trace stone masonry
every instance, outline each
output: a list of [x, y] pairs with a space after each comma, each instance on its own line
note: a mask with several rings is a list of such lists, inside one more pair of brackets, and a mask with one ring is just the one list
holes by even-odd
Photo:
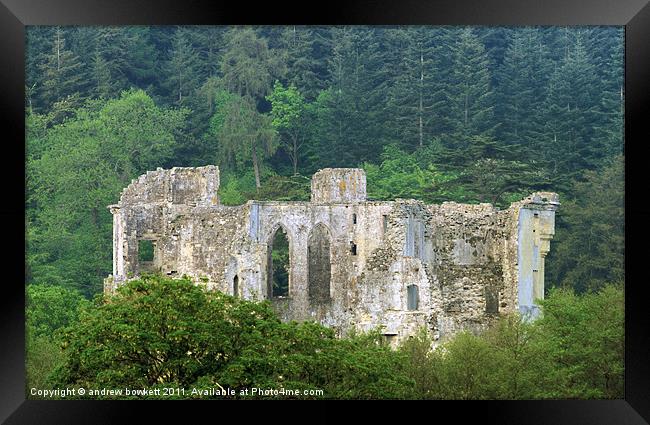
[[[334, 328], [340, 336], [352, 330], [369, 330], [378, 326], [393, 345], [425, 326], [436, 340], [465, 329], [480, 331], [500, 314], [515, 311], [534, 317], [539, 313], [534, 300], [544, 297], [544, 260], [554, 233], [554, 215], [559, 203], [556, 193], [537, 192], [501, 211], [490, 204], [471, 205], [445, 202], [440, 205], [428, 205], [416, 200], [373, 201], [366, 199], [366, 176], [362, 169], [322, 169], [313, 176], [310, 202], [249, 201], [242, 206], [225, 206], [218, 203], [219, 169], [215, 166], [148, 171], [123, 190], [119, 203], [109, 207], [113, 215], [113, 273], [105, 282], [105, 292], [110, 293], [119, 285], [147, 270], [177, 277], [187, 275], [197, 283], [239, 297], [252, 300], [269, 299], [283, 320], [313, 320]], [[281, 228], [286, 233], [289, 244], [289, 287], [286, 296], [273, 296], [270, 253], [275, 233]], [[145, 240], [153, 251], [152, 258], [142, 261], [137, 250]]]

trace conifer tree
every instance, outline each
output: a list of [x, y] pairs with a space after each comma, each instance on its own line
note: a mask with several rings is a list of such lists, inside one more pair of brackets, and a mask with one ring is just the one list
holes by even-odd
[[225, 87], [232, 93], [239, 95], [255, 105], [269, 93], [274, 77], [280, 73], [281, 63], [281, 58], [273, 55], [264, 39], [259, 37], [252, 28], [232, 28], [224, 36], [226, 43], [224, 53], [221, 60], [221, 66], [222, 80]]
[[488, 66], [491, 72], [491, 85], [495, 90], [498, 86], [499, 82], [497, 70], [501, 68], [503, 64], [509, 40], [514, 33], [520, 30], [519, 28], [507, 27], [500, 26], [494, 27], [475, 27], [474, 32], [480, 40], [484, 47], [488, 58]]
[[505, 144], [519, 144], [527, 146], [529, 152], [534, 149], [535, 144], [543, 124], [540, 119], [540, 114], [546, 94], [543, 89], [547, 84], [550, 61], [542, 42], [538, 28], [527, 27], [513, 31], [510, 43], [505, 53], [503, 63], [499, 75], [499, 85], [497, 90], [498, 102], [498, 115], [502, 124], [498, 134]]
[[197, 72], [198, 60], [198, 54], [189, 41], [186, 32], [183, 28], [178, 28], [174, 34], [172, 44], [168, 66], [169, 77], [167, 81], [170, 95], [176, 105], [183, 105], [188, 102], [188, 98], [199, 85], [199, 80]]
[[284, 28], [280, 36], [280, 50], [282, 53], [287, 72], [285, 77], [288, 85], [292, 84], [304, 95], [307, 100], [313, 100], [317, 95], [319, 91], [325, 87], [317, 74], [317, 61], [314, 56], [314, 49], [315, 37], [312, 30], [308, 27], [300, 27], [293, 25]]
[[331, 54], [327, 61], [328, 78], [330, 85], [330, 89], [321, 93], [316, 102], [316, 107], [320, 128], [316, 135], [321, 152], [320, 157], [324, 158], [328, 148], [338, 151], [340, 155], [338, 159], [343, 166], [353, 166], [356, 155], [355, 151], [359, 140], [355, 125], [361, 118], [355, 101], [356, 89], [353, 85], [355, 81], [356, 61], [356, 36], [352, 27], [335, 27], [330, 30], [330, 44]]
[[595, 125], [599, 119], [599, 107], [598, 96], [599, 82], [590, 56], [585, 47], [583, 35], [578, 30], [567, 57], [563, 59], [553, 74], [549, 83], [549, 90], [545, 108], [545, 119], [546, 123], [545, 136], [540, 142], [539, 150], [545, 160], [553, 164], [552, 168], [553, 172], [558, 172], [566, 178], [572, 177], [580, 169], [593, 169], [604, 154], [601, 143], [595, 136]]
[[488, 64], [488, 57], [482, 44], [470, 27], [459, 30], [457, 42], [452, 46], [453, 58], [453, 72], [449, 88], [448, 105], [451, 114], [450, 119], [451, 131], [459, 147], [463, 146], [469, 136], [476, 135], [489, 136], [493, 134], [496, 124], [493, 120], [494, 98], [490, 83], [491, 76]]
[[220, 63], [223, 52], [223, 40], [226, 30], [224, 27], [206, 26], [191, 27], [190, 36], [194, 46], [199, 55], [200, 68], [198, 73], [201, 81], [220, 76]]
[[34, 112], [40, 112], [43, 105], [40, 104], [41, 97], [40, 94], [43, 84], [43, 64], [45, 64], [52, 51], [52, 45], [55, 38], [54, 34], [57, 28], [48, 26], [30, 26], [26, 28], [25, 65], [26, 65], [25, 74], [25, 84], [28, 88], [26, 95], [27, 106]]
[[99, 51], [97, 50], [93, 59], [92, 66], [93, 87], [92, 92], [94, 96], [107, 99], [112, 95], [114, 91], [108, 63], [103, 57]]
[[601, 112], [596, 137], [603, 147], [606, 157], [616, 156], [622, 153], [624, 137], [624, 77], [624, 46], [619, 27], [618, 32], [610, 31], [606, 32], [610, 39], [617, 40], [617, 43], [603, 43], [609, 45], [609, 51], [606, 58], [600, 61], [600, 65], [595, 66], [602, 77], [602, 91], [600, 108]]
[[388, 90], [389, 130], [392, 137], [406, 148], [412, 149], [422, 146], [431, 139], [433, 123], [439, 118], [442, 108], [442, 103], [439, 97], [440, 87], [440, 75], [441, 71], [438, 66], [438, 52], [437, 39], [430, 28], [415, 27], [417, 28], [396, 29], [391, 31], [391, 49], [399, 53], [396, 59], [396, 63], [389, 67], [397, 71], [391, 86]]
[[146, 89], [153, 95], [154, 91], [149, 88], [153, 86], [159, 86], [160, 70], [163, 66], [161, 62], [160, 58], [164, 50], [159, 50], [152, 41], [152, 28], [142, 27], [137, 26], [135, 27], [121, 27], [124, 32], [122, 38], [124, 39], [125, 47], [124, 49], [126, 60], [122, 69], [127, 81], [125, 88], [130, 88], [134, 87]]
[[[350, 165], [367, 160], [377, 160], [385, 137], [383, 131], [387, 117], [386, 109], [387, 73], [384, 57], [384, 48], [380, 40], [381, 29], [374, 29], [351, 27], [343, 27], [331, 29], [331, 55], [328, 61], [328, 72], [332, 91], [328, 96], [331, 101], [330, 105], [335, 109], [330, 115], [333, 121], [324, 135], [334, 146], [344, 152], [343, 161]], [[350, 140], [355, 141], [351, 146]]]
[[60, 27], [54, 31], [52, 49], [50, 53], [47, 57], [45, 63], [41, 64], [42, 77], [43, 81], [42, 88], [38, 92], [43, 105], [50, 108], [55, 102], [61, 101], [70, 96], [78, 95], [82, 85], [82, 77], [79, 72], [82, 65], [79, 58], [66, 48], [64, 31]]
[[131, 85], [127, 71], [132, 62], [130, 56], [135, 50], [131, 48], [125, 27], [101, 27], [97, 28], [87, 27], [78, 27], [73, 34], [73, 40], [77, 50], [86, 59], [87, 67], [86, 73], [90, 84], [89, 90], [94, 96], [117, 97], [121, 91], [127, 89]]
[[239, 95], [227, 94], [223, 102], [213, 118], [212, 126], [218, 142], [219, 153], [221, 158], [234, 158], [236, 163], [252, 163], [255, 179], [256, 189], [259, 193], [261, 186], [261, 166], [264, 159], [272, 155], [277, 148], [277, 134], [272, 124], [270, 115], [259, 113], [256, 108], [249, 100]]
[[264, 39], [260, 38], [252, 28], [234, 28], [225, 33], [226, 48], [221, 60], [222, 86], [234, 96], [217, 113], [223, 117], [218, 129], [213, 131], [217, 136], [220, 151], [226, 156], [232, 156], [235, 152], [241, 157], [250, 157], [254, 169], [256, 188], [259, 193], [261, 186], [260, 172], [263, 160], [274, 153], [276, 148], [276, 134], [271, 124], [271, 118], [258, 111], [258, 105], [271, 90], [271, 81], [274, 76], [281, 73], [281, 59], [273, 55]]

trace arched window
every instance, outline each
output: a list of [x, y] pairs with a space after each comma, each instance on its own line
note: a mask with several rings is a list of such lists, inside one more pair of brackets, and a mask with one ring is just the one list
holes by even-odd
[[276, 297], [287, 297], [289, 294], [289, 274], [290, 266], [289, 243], [285, 230], [280, 226], [272, 237], [268, 246], [268, 294], [269, 298]]
[[309, 296], [310, 301], [315, 303], [326, 302], [330, 299], [330, 285], [331, 273], [330, 250], [330, 235], [328, 229], [322, 224], [317, 224], [311, 231], [308, 241], [308, 274]]
[[419, 298], [418, 290], [418, 286], [414, 284], [407, 286], [407, 310], [411, 311], [418, 310]]
[[238, 297], [239, 295], [239, 290], [238, 286], [239, 282], [239, 279], [237, 275], [235, 275], [233, 279], [233, 296]]

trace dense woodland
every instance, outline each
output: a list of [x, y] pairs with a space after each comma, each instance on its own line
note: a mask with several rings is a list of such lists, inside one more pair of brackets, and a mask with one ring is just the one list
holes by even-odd
[[562, 204], [556, 216], [556, 232], [546, 264], [546, 285], [586, 295], [622, 284], [624, 276], [624, 172], [623, 137], [624, 95], [624, 35], [622, 27], [143, 27], [35, 27], [28, 27], [26, 43], [26, 169], [27, 282], [32, 291], [69, 296], [79, 294], [88, 299], [102, 291], [102, 281], [112, 270], [112, 219], [106, 205], [117, 203], [120, 191], [134, 178], [158, 167], [220, 165], [222, 180], [220, 195], [223, 204], [236, 205], [251, 199], [309, 200], [309, 179], [314, 172], [325, 167], [363, 167], [367, 172], [369, 197], [376, 199], [414, 198], [429, 202], [490, 202], [502, 208], [536, 190], [558, 191]]

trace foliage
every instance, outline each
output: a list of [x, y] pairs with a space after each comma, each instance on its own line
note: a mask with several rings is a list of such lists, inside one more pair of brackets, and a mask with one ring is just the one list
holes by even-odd
[[379, 342], [379, 333], [336, 339], [332, 330], [312, 322], [300, 323], [281, 323], [267, 302], [251, 302], [232, 297], [216, 291], [209, 292], [187, 279], [174, 280], [157, 276], [143, 276], [120, 287], [116, 295], [102, 300], [98, 297], [95, 307], [84, 309], [79, 320], [63, 332], [62, 345], [66, 356], [64, 364], [57, 368], [51, 382], [56, 385], [116, 388], [128, 387], [137, 388], [171, 385], [189, 388], [221, 385], [237, 391], [247, 388], [323, 389], [325, 398], [400, 398], [406, 396], [411, 382], [401, 370], [402, 357]]
[[28, 214], [28, 261], [31, 273], [31, 281], [41, 283], [71, 285], [90, 295], [100, 289], [101, 281], [110, 271], [111, 257], [110, 239], [112, 219], [107, 206], [117, 201], [120, 192], [131, 179], [146, 171], [164, 165], [173, 153], [175, 131], [182, 127], [186, 111], [169, 111], [158, 108], [147, 94], [140, 90], [124, 91], [119, 99], [94, 101], [77, 110], [74, 118], [45, 130], [40, 130], [37, 137], [28, 140], [27, 148], [31, 155], [27, 167], [27, 205], [31, 210]]
[[437, 181], [444, 180], [444, 175], [435, 172], [434, 168], [422, 169], [418, 163], [415, 155], [408, 154], [396, 147], [391, 145], [384, 148], [381, 165], [364, 162], [363, 166], [367, 176], [368, 196], [374, 199], [387, 200], [398, 198], [411, 198], [420, 199], [424, 197], [424, 189]]
[[83, 81], [79, 71], [81, 64], [79, 57], [70, 50], [66, 48], [66, 43], [65, 36], [61, 28], [56, 28], [53, 37], [52, 49], [46, 60], [39, 65], [43, 75], [43, 88], [37, 92], [42, 98], [44, 102], [52, 103], [59, 102], [65, 99], [74, 99], [74, 106], [78, 106], [80, 100], [78, 96], [74, 96], [82, 89]]
[[79, 310], [89, 302], [77, 291], [56, 285], [39, 285], [33, 284], [27, 286], [27, 299], [26, 316], [27, 328], [32, 335], [39, 336], [51, 336], [58, 329], [71, 324], [78, 319]]
[[610, 161], [608, 165], [599, 172], [590, 171], [584, 172], [584, 181], [574, 182], [573, 197], [567, 196], [558, 212], [556, 236], [553, 248], [549, 255], [547, 272], [551, 281], [565, 287], [572, 287], [581, 292], [591, 289], [595, 290], [610, 282], [624, 280], [624, 227], [625, 223], [624, 196], [624, 157], [618, 156]]
[[276, 175], [270, 175], [264, 179], [264, 185], [258, 194], [249, 193], [250, 199], [287, 201], [309, 201], [311, 193], [310, 179], [299, 175], [287, 176], [287, 177]]
[[491, 328], [478, 335], [467, 332], [459, 333], [431, 350], [432, 342], [425, 330], [399, 347], [407, 357], [407, 373], [415, 382], [413, 398], [442, 399], [495, 399], [622, 398], [624, 371], [624, 314], [623, 291], [619, 285], [608, 285], [598, 292], [578, 296], [569, 290], [554, 289], [542, 303], [543, 317], [534, 322], [526, 322], [517, 315], [502, 316]]
[[[169, 385], [190, 388], [229, 388], [235, 391], [234, 398], [246, 398], [239, 390], [247, 388], [323, 389], [325, 398], [363, 399], [368, 398], [464, 399], [617, 398], [623, 396], [623, 292], [619, 285], [608, 285], [598, 292], [581, 295], [562, 289], [553, 290], [542, 303], [543, 317], [533, 322], [524, 321], [517, 315], [503, 316], [482, 334], [462, 332], [434, 347], [428, 331], [423, 330], [394, 350], [385, 345], [380, 330], [337, 338], [333, 330], [312, 322], [281, 323], [268, 302], [249, 302], [215, 291], [210, 292], [184, 278], [179, 280], [149, 275], [121, 286], [115, 296], [97, 300], [94, 306], [86, 306], [80, 318], [63, 331], [61, 341], [62, 355], [47, 337], [30, 343], [33, 363], [34, 379], [47, 385], [119, 388], [162, 388]], [[51, 376], [38, 372], [59, 364]]]
[[281, 64], [277, 62], [278, 58], [269, 51], [267, 41], [263, 38], [258, 37], [253, 28], [231, 28], [224, 36], [226, 43], [221, 63], [221, 71], [225, 87], [231, 92], [248, 100], [255, 100], [263, 98], [271, 89], [271, 84], [274, 75], [280, 73]]
[[199, 65], [198, 54], [193, 47], [184, 28], [179, 30], [174, 33], [170, 60], [167, 65], [169, 78], [165, 82], [169, 87], [169, 92], [173, 94], [173, 102], [177, 105], [182, 105], [187, 103], [187, 99], [197, 87], [199, 83], [197, 72], [197, 66]]
[[50, 388], [47, 380], [50, 373], [63, 362], [63, 356], [57, 340], [57, 331], [66, 326], [74, 324], [78, 319], [80, 310], [90, 304], [79, 292], [59, 286], [41, 285], [27, 285], [26, 292], [27, 305], [26, 310], [26, 369], [27, 387], [43, 389]]
[[236, 179], [231, 179], [226, 182], [221, 183], [219, 190], [219, 199], [222, 204], [231, 206], [240, 205], [246, 202], [247, 198], [243, 195], [243, 191], [239, 187], [240, 182]]
[[[491, 135], [497, 125], [493, 120], [494, 98], [493, 92], [490, 86], [490, 74], [488, 66], [489, 61], [484, 46], [471, 28], [468, 27], [458, 30], [457, 42], [451, 45], [453, 69], [448, 90], [448, 102], [451, 114], [449, 118], [450, 134], [461, 136], [457, 140], [461, 141], [470, 136], [482, 135], [487, 136]], [[464, 145], [456, 145], [456, 149]]]
[[598, 293], [588, 293], [578, 296], [571, 290], [563, 289], [554, 289], [542, 304], [544, 314], [539, 323], [543, 338], [549, 346], [549, 352], [554, 364], [554, 382], [560, 384], [558, 397], [567, 398], [622, 398], [624, 389], [624, 293], [620, 284], [603, 286]]
[[251, 163], [254, 169], [257, 190], [261, 189], [260, 172], [261, 162], [264, 158], [272, 155], [277, 148], [277, 134], [271, 123], [271, 119], [267, 115], [259, 113], [249, 99], [232, 94], [225, 103], [219, 106], [214, 119], [213, 129], [219, 144], [219, 153], [222, 158], [234, 158], [236, 166]]
[[282, 142], [283, 149], [288, 153], [292, 160], [294, 175], [298, 174], [298, 164], [300, 156], [300, 151], [307, 127], [305, 121], [306, 108], [304, 99], [300, 92], [292, 85], [285, 89], [277, 80], [272, 93], [266, 98], [271, 103], [272, 107], [271, 111], [272, 123], [275, 129], [283, 135]]
[[[50, 335], [37, 335], [27, 332], [26, 337], [26, 389], [35, 388], [40, 390], [47, 389], [55, 389], [49, 380], [49, 378], [52, 372], [64, 363], [64, 355], [60, 348], [58, 341]], [[32, 398], [38, 398], [38, 396], [30, 396]]]
[[261, 170], [261, 181], [264, 183], [259, 192], [256, 191], [255, 178], [253, 171], [245, 171], [237, 173], [229, 171], [221, 173], [221, 183], [219, 191], [220, 202], [225, 205], [240, 205], [249, 200], [306, 201], [310, 199], [311, 179], [300, 175], [294, 176], [285, 176], [279, 175], [267, 168]]

